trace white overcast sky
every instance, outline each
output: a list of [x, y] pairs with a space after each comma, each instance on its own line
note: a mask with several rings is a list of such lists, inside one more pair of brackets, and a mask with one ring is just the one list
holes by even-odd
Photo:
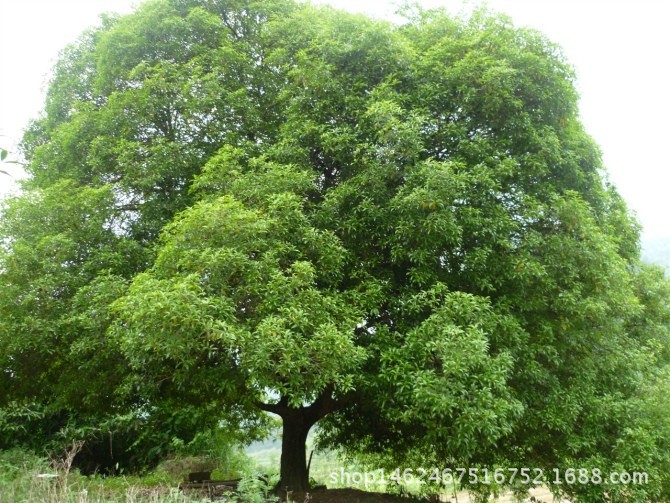
[[[577, 71], [581, 115], [587, 129], [601, 147], [610, 176], [643, 225], [645, 238], [670, 237], [670, 226], [665, 222], [670, 214], [670, 157], [667, 153], [670, 143], [670, 35], [670, 0], [488, 0], [491, 9], [509, 14], [517, 24], [537, 28], [563, 47], [566, 55]], [[60, 50], [67, 44], [74, 41], [83, 30], [97, 23], [98, 15], [103, 12], [129, 13], [138, 2], [134, 0], [0, 0], [0, 142], [0, 146], [14, 150], [22, 128], [39, 113], [49, 72]], [[322, 0], [336, 7], [378, 15], [390, 15], [394, 10], [393, 3], [377, 0]], [[461, 0], [419, 0], [426, 6], [444, 6], [456, 13], [480, 4], [472, 1], [464, 4]], [[11, 179], [0, 175], [0, 194], [10, 191]], [[4, 164], [0, 169], [11, 172], [15, 178], [19, 176], [19, 167]]]

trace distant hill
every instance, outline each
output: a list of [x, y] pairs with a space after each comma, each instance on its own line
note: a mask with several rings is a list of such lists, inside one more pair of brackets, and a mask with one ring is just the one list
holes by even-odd
[[644, 261], [660, 265], [664, 267], [670, 275], [670, 236], [667, 237], [658, 237], [643, 239], [642, 242], [642, 257]]

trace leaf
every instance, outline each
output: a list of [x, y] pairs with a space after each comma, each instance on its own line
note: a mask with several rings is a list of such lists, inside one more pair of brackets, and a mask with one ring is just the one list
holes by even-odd
[[[239, 431], [266, 417], [252, 404], [263, 394], [295, 408], [339, 412], [323, 418], [320, 430], [330, 445], [347, 454], [378, 456], [368, 464], [463, 466], [482, 460], [501, 466], [616, 466], [655, 468], [659, 487], [670, 488], [667, 393], [649, 391], [670, 361], [668, 283], [663, 274], [646, 271], [639, 258], [639, 230], [622, 199], [603, 182], [600, 153], [580, 124], [572, 72], [555, 47], [540, 34], [483, 11], [468, 19], [428, 10], [401, 26], [287, 0], [239, 1], [173, 0], [145, 2], [135, 14], [106, 21], [64, 52], [55, 69], [45, 114], [23, 138], [31, 179], [21, 196], [4, 202], [0, 222], [0, 424], [9, 403], [33, 401], [49, 410], [49, 421], [13, 421], [18, 444], [47, 445], [64, 423], [97, 430], [110, 416], [136, 418], [134, 429], [118, 432], [133, 457], [147, 460], [218, 424]], [[9, 171], [9, 152], [0, 148], [1, 167]], [[631, 501], [670, 501], [660, 497], [631, 497]], [[603, 500], [594, 494], [572, 500]], [[90, 452], [104, 452], [111, 439]]]

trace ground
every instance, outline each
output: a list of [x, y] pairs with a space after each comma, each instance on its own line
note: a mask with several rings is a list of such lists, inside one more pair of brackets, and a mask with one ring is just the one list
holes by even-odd
[[[294, 503], [412, 503], [419, 500], [411, 500], [387, 494], [367, 492], [355, 489], [331, 489], [329, 490], [314, 491], [308, 495], [296, 494], [290, 494], [290, 500]], [[538, 488], [530, 491], [529, 498], [525, 500], [529, 502], [546, 503], [558, 503], [548, 489], [544, 488]], [[473, 503], [466, 492], [460, 492], [455, 496], [443, 495], [439, 501], [453, 503]], [[492, 501], [499, 503], [512, 503], [515, 501], [511, 495], [507, 495]], [[560, 503], [570, 503], [566, 500], [560, 500]], [[427, 503], [427, 499], [422, 501]]]
[[414, 501], [388, 494], [368, 492], [356, 489], [339, 489], [319, 490], [311, 492], [306, 495], [300, 494], [290, 494], [290, 500], [294, 503], [342, 503], [346, 502], [351, 503], [411, 503]]

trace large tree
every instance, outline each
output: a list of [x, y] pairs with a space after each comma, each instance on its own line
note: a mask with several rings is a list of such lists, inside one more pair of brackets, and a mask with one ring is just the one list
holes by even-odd
[[[24, 195], [6, 204], [0, 274], [1, 369], [0, 420], [18, 432], [17, 419], [28, 418], [45, 439], [71, 424], [93, 426], [124, 418], [153, 422], [166, 434], [143, 439], [148, 448], [221, 421], [248, 432], [272, 412], [283, 419], [281, 484], [297, 491], [309, 487], [304, 442], [311, 427], [319, 421], [322, 443], [386, 464], [429, 463], [439, 466], [532, 466], [545, 469], [593, 466], [604, 470], [644, 468], [658, 477], [650, 487], [621, 489], [622, 496], [658, 502], [668, 497], [667, 414], [655, 404], [667, 381], [669, 309], [667, 279], [639, 262], [638, 227], [604, 173], [598, 149], [580, 125], [572, 72], [556, 47], [535, 31], [515, 29], [507, 18], [480, 12], [465, 20], [436, 11], [410, 11], [398, 26], [328, 9], [274, 1], [153, 0], [124, 18], [109, 18], [64, 53], [50, 86], [45, 113], [24, 138], [31, 174]], [[559, 488], [594, 499], [618, 488], [590, 485]]]

